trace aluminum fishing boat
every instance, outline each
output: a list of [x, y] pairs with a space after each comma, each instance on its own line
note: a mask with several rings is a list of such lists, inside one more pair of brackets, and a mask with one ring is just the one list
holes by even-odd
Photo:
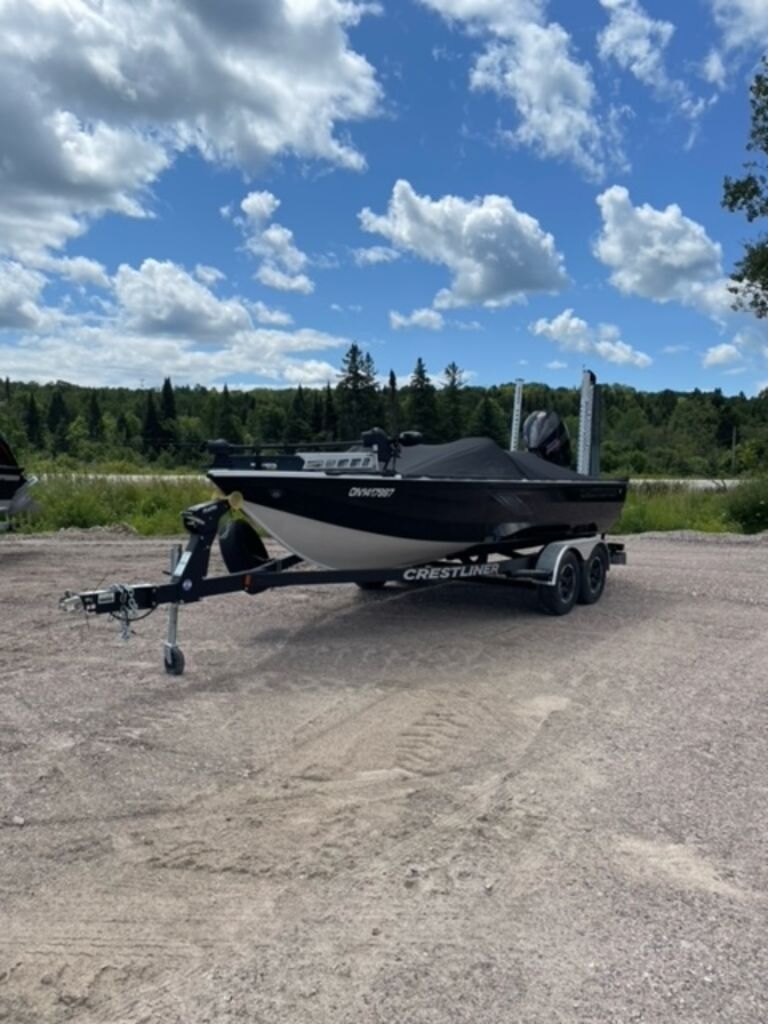
[[208, 475], [223, 495], [231, 498], [253, 525], [261, 528], [302, 559], [330, 569], [387, 569], [420, 564], [444, 558], [499, 553], [606, 533], [618, 518], [626, 497], [627, 481], [592, 478], [559, 464], [568, 460], [567, 435], [559, 418], [541, 412], [537, 421], [526, 422], [528, 437], [536, 441], [526, 452], [506, 451], [490, 439], [474, 437], [439, 445], [422, 444], [408, 433], [392, 440], [380, 428], [366, 432], [360, 444], [343, 451], [263, 452], [212, 442], [214, 461]]

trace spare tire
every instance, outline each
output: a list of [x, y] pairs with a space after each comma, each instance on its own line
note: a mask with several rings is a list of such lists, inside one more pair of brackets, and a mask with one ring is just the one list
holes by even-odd
[[262, 539], [253, 527], [246, 521], [242, 519], [231, 519], [218, 536], [220, 551], [228, 571], [232, 573], [243, 572], [256, 567], [268, 560], [268, 555]]

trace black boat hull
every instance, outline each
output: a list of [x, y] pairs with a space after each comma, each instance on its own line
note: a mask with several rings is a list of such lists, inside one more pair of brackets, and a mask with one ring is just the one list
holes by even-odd
[[474, 548], [533, 547], [553, 541], [605, 533], [617, 521], [626, 496], [626, 482], [583, 478], [559, 480], [468, 480], [298, 472], [276, 472], [213, 468], [208, 475], [224, 494], [241, 493], [244, 513], [296, 554], [317, 564], [338, 569], [399, 567], [457, 555]]

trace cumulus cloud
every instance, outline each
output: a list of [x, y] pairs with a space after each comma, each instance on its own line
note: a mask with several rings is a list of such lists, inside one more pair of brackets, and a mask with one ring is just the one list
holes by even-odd
[[444, 317], [436, 310], [428, 308], [415, 309], [410, 315], [403, 315], [395, 311], [390, 311], [389, 316], [390, 327], [395, 330], [405, 329], [413, 327], [437, 331], [443, 330], [445, 324]]
[[212, 286], [225, 279], [226, 275], [217, 268], [201, 264], [197, 264], [194, 271], [195, 277], [208, 287]]
[[358, 248], [353, 251], [353, 259], [357, 266], [367, 266], [392, 262], [400, 258], [400, 253], [396, 250], [387, 246], [374, 246], [365, 248]]
[[619, 327], [609, 324], [601, 324], [594, 328], [585, 321], [575, 316], [573, 309], [567, 309], [551, 320], [540, 319], [530, 325], [529, 329], [534, 336], [547, 338], [555, 343], [564, 351], [594, 354], [612, 363], [644, 368], [652, 364], [652, 359], [646, 354], [635, 349], [621, 339]]
[[666, 70], [664, 52], [672, 38], [676, 27], [668, 21], [651, 18], [637, 0], [599, 0], [609, 14], [609, 24], [598, 34], [598, 53], [603, 60], [611, 59], [649, 88], [660, 99], [672, 101], [680, 112], [692, 119], [697, 118], [707, 106], [706, 101], [694, 98], [689, 88], [682, 80], [671, 78]]
[[291, 316], [287, 312], [269, 307], [260, 300], [256, 302], [248, 304], [257, 322], [261, 324], [267, 324], [279, 326], [285, 326], [290, 325], [293, 321]]
[[363, 155], [338, 134], [338, 125], [375, 115], [381, 95], [372, 66], [350, 46], [348, 31], [372, 7], [349, 0], [262, 0], [258, 3], [205, 3], [201, 0], [157, 0], [149, 5], [117, 0], [0, 0], [0, 247], [23, 260], [48, 249], [58, 249], [85, 230], [90, 219], [112, 210], [130, 216], [146, 216], [148, 189], [181, 151], [194, 148], [208, 160], [236, 165], [251, 173], [282, 152], [356, 169], [364, 167]]
[[705, 368], [728, 365], [741, 360], [743, 355], [740, 350], [735, 344], [729, 343], [723, 343], [707, 349], [702, 361]]
[[131, 385], [169, 374], [180, 383], [217, 385], [235, 379], [264, 378], [278, 382], [323, 382], [329, 378], [329, 364], [315, 358], [303, 359], [302, 355], [350, 346], [350, 339], [307, 328], [292, 330], [281, 329], [278, 312], [254, 304], [254, 316], [264, 313], [273, 323], [269, 326], [255, 326], [247, 306], [238, 298], [218, 298], [203, 284], [176, 264], [147, 259], [138, 269], [122, 265], [115, 276], [115, 303], [96, 318], [76, 315], [52, 317], [37, 303], [45, 278], [16, 265], [0, 263], [0, 325], [28, 328], [21, 341], [0, 345], [0, 361], [6, 373], [21, 379], [47, 381], [61, 376], [61, 367], [66, 366], [68, 379], [84, 385]]
[[115, 276], [115, 293], [119, 304], [124, 327], [139, 334], [177, 336], [213, 341], [251, 327], [251, 320], [245, 307], [237, 300], [220, 300], [203, 284], [172, 262], [146, 259], [138, 270], [125, 264], [120, 266]]
[[[295, 245], [292, 231], [277, 222], [267, 223], [280, 205], [280, 200], [268, 191], [250, 192], [241, 202], [240, 207], [245, 216], [233, 218], [246, 235], [246, 249], [262, 260], [255, 276], [262, 284], [278, 290], [308, 294], [314, 290], [314, 282], [303, 272], [308, 263], [308, 257]], [[231, 216], [231, 212], [227, 209], [225, 216]]]
[[684, 216], [678, 204], [671, 204], [661, 211], [649, 205], [633, 206], [628, 189], [614, 185], [596, 198], [604, 223], [594, 247], [596, 257], [612, 270], [610, 280], [622, 293], [639, 295], [659, 303], [674, 301], [696, 308], [712, 316], [723, 316], [730, 308], [730, 297], [721, 265], [722, 247], [710, 239], [701, 225]]
[[38, 304], [46, 281], [42, 274], [24, 267], [14, 261], [0, 260], [0, 330], [5, 329], [34, 328], [42, 323], [44, 315]]
[[762, 48], [768, 44], [768, 7], [763, 0], [710, 0], [714, 18], [722, 33], [725, 47], [729, 50], [743, 48], [755, 49]]
[[452, 275], [451, 286], [438, 292], [433, 304], [440, 309], [476, 304], [488, 307], [503, 306], [522, 299], [530, 292], [556, 292], [567, 283], [562, 256], [557, 252], [552, 234], [545, 233], [534, 218], [517, 210], [509, 198], [493, 195], [467, 200], [449, 194], [439, 199], [418, 195], [407, 181], [401, 180], [395, 184], [386, 214], [379, 215], [366, 208], [359, 215], [363, 230], [384, 235], [397, 249], [411, 252], [429, 262], [445, 266]]
[[502, 136], [515, 144], [527, 146], [542, 157], [570, 160], [589, 177], [598, 180], [603, 177], [608, 164], [624, 165], [625, 161], [619, 147], [611, 118], [602, 119], [596, 109], [598, 99], [589, 64], [577, 60], [572, 56], [570, 36], [562, 26], [545, 18], [545, 4], [536, 0], [421, 0], [448, 20], [463, 23], [470, 33], [489, 37], [484, 51], [476, 60], [469, 79], [473, 89], [492, 91], [513, 104], [518, 118], [518, 127]]

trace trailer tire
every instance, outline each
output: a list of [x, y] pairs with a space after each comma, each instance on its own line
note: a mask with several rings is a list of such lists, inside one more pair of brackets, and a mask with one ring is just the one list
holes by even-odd
[[605, 554], [600, 548], [596, 548], [584, 562], [581, 568], [581, 579], [578, 597], [578, 602], [585, 605], [595, 604], [602, 596], [606, 583], [608, 566]]
[[268, 554], [261, 538], [253, 527], [243, 519], [232, 519], [219, 534], [218, 540], [221, 554], [229, 573], [244, 572], [257, 566], [268, 560]]
[[572, 551], [567, 551], [561, 558], [553, 585], [540, 585], [538, 589], [539, 605], [543, 610], [552, 615], [562, 616], [570, 612], [577, 600], [580, 592], [582, 575], [580, 562], [578, 556]]

